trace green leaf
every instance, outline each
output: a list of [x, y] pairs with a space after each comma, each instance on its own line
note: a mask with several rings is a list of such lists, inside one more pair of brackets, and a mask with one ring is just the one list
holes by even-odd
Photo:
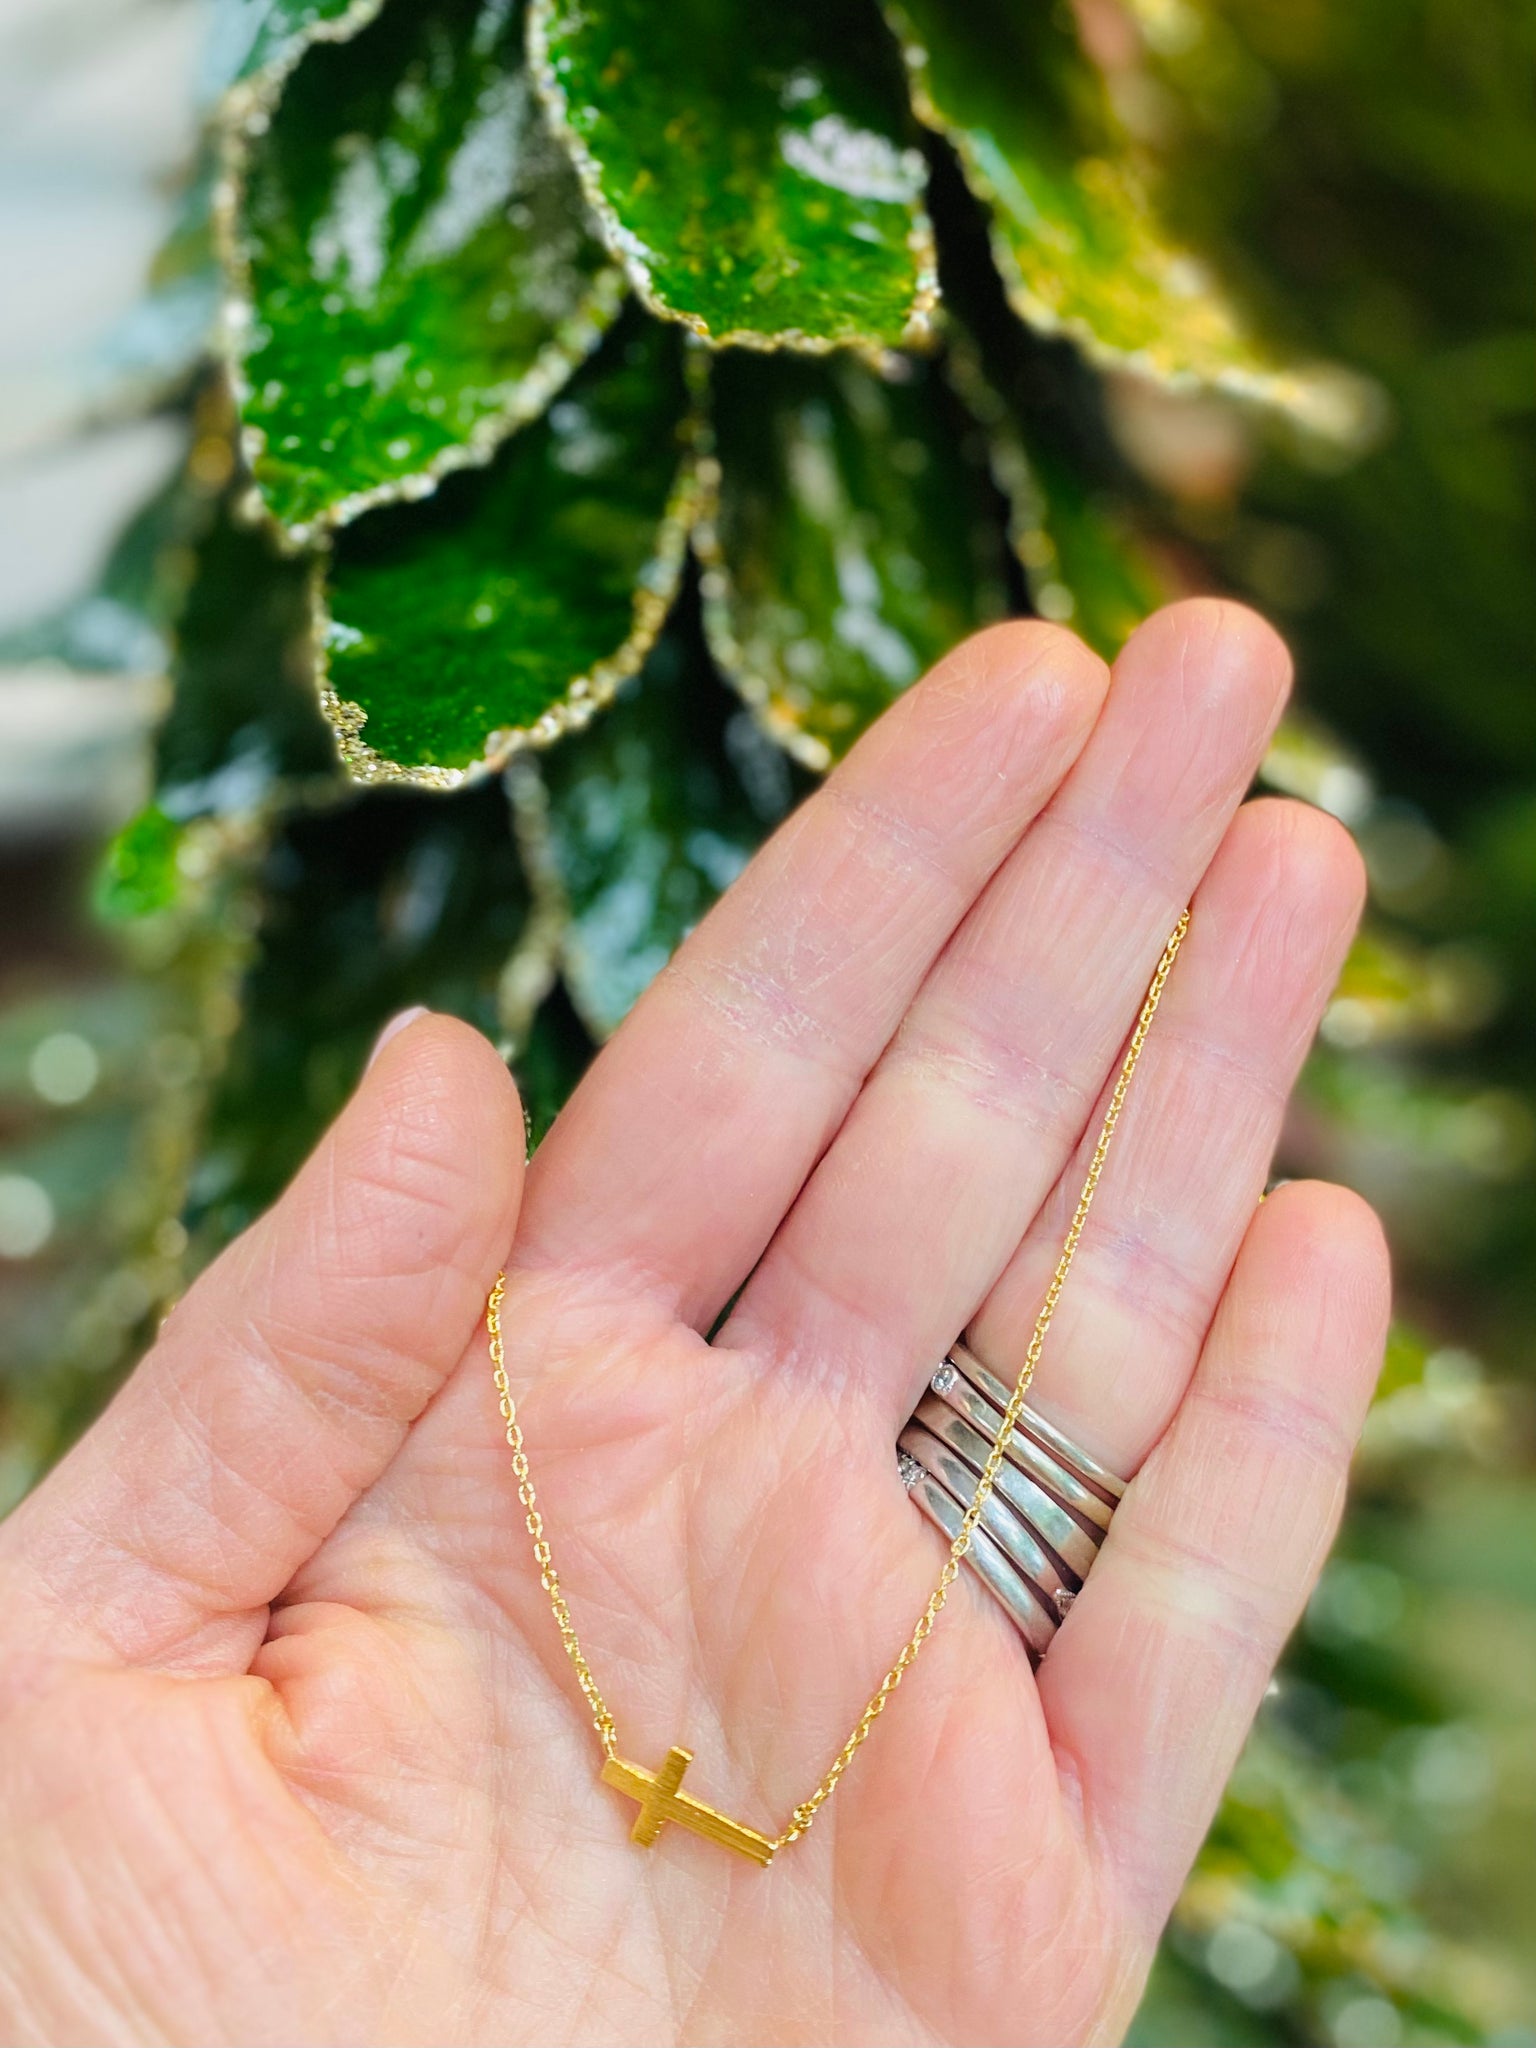
[[1068, 625], [1107, 660], [1117, 655], [1129, 635], [1152, 611], [1178, 593], [1133, 523], [1122, 498], [1096, 484], [1090, 470], [1047, 444], [1025, 443], [1001, 410], [990, 415], [978, 398], [978, 415], [988, 421], [992, 469], [1011, 506], [1010, 537], [1024, 573], [1033, 609], [1042, 617]]
[[152, 916], [171, 907], [177, 900], [180, 884], [177, 861], [184, 828], [157, 804], [151, 804], [135, 815], [109, 841], [98, 868], [93, 891], [95, 907], [107, 920], [125, 922]]
[[617, 0], [598, 8], [579, 0], [531, 0], [530, 53], [546, 104], [569, 143], [603, 234], [648, 308], [719, 344], [783, 345], [816, 350], [839, 344], [889, 345], [925, 332], [935, 296], [931, 230], [921, 200], [925, 166], [912, 141], [899, 64], [875, 13], [860, 0], [786, 0], [745, 14], [733, 0]]
[[268, 97], [313, 42], [344, 42], [378, 14], [384, 0], [217, 0], [212, 10], [201, 80], [202, 92], [210, 98], [240, 86], [250, 98]]
[[[886, 13], [905, 51], [918, 117], [954, 143], [972, 188], [991, 210], [993, 251], [1018, 316], [1044, 331], [1065, 333], [1099, 364], [1134, 368], [1174, 383], [1208, 383], [1307, 414], [1316, 389], [1309, 374], [1279, 369], [1256, 347], [1207, 269], [1171, 239], [1160, 219], [1153, 190], [1111, 111], [1101, 77], [1071, 35], [1068, 12], [1038, 0], [977, 0], [962, 6], [938, 0], [887, 0]], [[1325, 403], [1336, 411], [1338, 394], [1330, 388]]]
[[643, 658], [662, 622], [676, 586], [697, 489], [681, 343], [676, 332], [633, 315], [619, 325], [545, 417], [512, 440], [489, 468], [449, 478], [430, 502], [373, 514], [339, 536], [328, 592], [329, 686], [322, 701], [340, 736], [343, 756], [358, 779], [411, 779], [436, 787], [455, 787], [467, 770], [501, 762], [520, 747], [583, 724]]
[[279, 553], [267, 533], [237, 520], [227, 493], [213, 508], [210, 522], [191, 550], [172, 663], [173, 701], [156, 737], [155, 770], [159, 802], [176, 819], [255, 810], [284, 782], [336, 775], [335, 745], [315, 706], [311, 564]]
[[617, 308], [623, 281], [586, 230], [576, 175], [545, 124], [522, 61], [522, 8], [508, 0], [435, 0], [390, 10], [343, 49], [315, 49], [292, 77], [267, 130], [250, 143], [234, 270], [250, 295], [250, 331], [241, 373], [248, 459], [268, 507], [296, 540], [385, 500], [414, 494], [446, 469], [484, 462], [505, 434], [540, 411], [597, 341]]
[[335, 781], [337, 763], [333, 739], [318, 711], [313, 688], [311, 565], [279, 553], [267, 533], [237, 520], [229, 490], [216, 494], [199, 481], [198, 470], [226, 472], [232, 464], [226, 410], [204, 404], [195, 418], [192, 455], [185, 473], [126, 533], [114, 553], [136, 588], [156, 589], [160, 606], [178, 611], [170, 669], [172, 698], [153, 741], [154, 800], [111, 840], [96, 878], [95, 901], [102, 914], [119, 922], [149, 917], [180, 906], [189, 879], [195, 891], [204, 885], [202, 851], [185, 830], [194, 819], [233, 819], [239, 837], [292, 785]]
[[1010, 496], [1017, 510], [1014, 537], [1037, 612], [1069, 625], [1104, 658], [1113, 658], [1140, 622], [1176, 592], [1129, 519], [1123, 505], [1068, 463], [1039, 451], [1027, 460], [1027, 475], [1015, 475]]
[[717, 516], [699, 538], [706, 565], [706, 619], [714, 656], [762, 712], [769, 728], [812, 766], [825, 767], [899, 694], [960, 638], [1008, 610], [1002, 503], [989, 477], [984, 440], [933, 363], [902, 357], [883, 377], [852, 356], [813, 360], [731, 353], [715, 360], [712, 416], [720, 474]]
[[504, 985], [516, 985], [530, 1010], [548, 983], [527, 973], [526, 945], [546, 943], [518, 859], [504, 792], [492, 784], [446, 800], [404, 792], [353, 793], [348, 802], [290, 818], [279, 832], [260, 876], [262, 918], [242, 997], [242, 1017], [211, 1104], [186, 1218], [204, 1258], [241, 1229], [278, 1195], [351, 1091], [377, 1033], [391, 1015], [416, 1002], [466, 1019], [493, 1036], [520, 1023], [501, 1002]]
[[515, 1054], [513, 1068], [523, 1105], [530, 1152], [543, 1142], [559, 1112], [575, 1088], [596, 1050], [593, 1040], [573, 1008], [567, 991], [557, 983], [536, 1013]]
[[[981, 262], [945, 272], [946, 301], [951, 315], [950, 377], [986, 436], [990, 470], [1009, 507], [1009, 536], [1036, 613], [1070, 626], [1100, 653], [1111, 659], [1137, 625], [1157, 606], [1177, 594], [1174, 580], [1136, 524], [1135, 507], [1141, 491], [1103, 427], [1100, 381], [1065, 343], [1038, 337], [1011, 317], [995, 275]], [[956, 222], [946, 244], [951, 258], [971, 241], [974, 222]]]
[[519, 766], [515, 783], [525, 833], [543, 848], [569, 906], [561, 950], [565, 980], [581, 1019], [596, 1039], [609, 1036], [682, 939], [745, 865], [755, 848], [807, 787], [807, 780], [761, 732], [713, 672], [693, 621], [681, 620], [664, 635], [639, 676], [580, 744], [556, 749], [535, 773], [531, 762]]

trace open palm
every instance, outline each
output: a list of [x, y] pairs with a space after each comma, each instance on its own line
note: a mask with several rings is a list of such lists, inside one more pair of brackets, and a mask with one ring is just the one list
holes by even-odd
[[[1284, 650], [1251, 615], [1204, 601], [1161, 613], [1108, 670], [1060, 628], [1012, 624], [967, 643], [885, 717], [734, 886], [604, 1052], [526, 1172], [516, 1093], [491, 1049], [461, 1024], [423, 1016], [383, 1046], [354, 1100], [282, 1202], [195, 1285], [108, 1414], [0, 1532], [0, 2029], [8, 2042], [1072, 2042], [1114, 2039], [1332, 1528], [1383, 1335], [1386, 1266], [1370, 1212], [1338, 1189], [1293, 1184], [1258, 1207], [1285, 1099], [1359, 911], [1359, 862], [1337, 826], [1297, 804], [1242, 801], [1287, 687]], [[649, 1851], [628, 1839], [635, 1808], [597, 1782], [598, 1747], [532, 1564], [487, 1362], [482, 1305], [504, 1263], [508, 1365], [561, 1574], [629, 1757], [654, 1766], [674, 1742], [696, 1752], [687, 1789], [774, 1835], [818, 1780], [922, 1607], [945, 1552], [899, 1484], [894, 1439], [956, 1333], [1011, 1381], [1062, 1239], [1103, 1095], [1155, 960], [1184, 903], [1194, 912], [1036, 1383], [1036, 1404], [1132, 1484], [1094, 1572], [1036, 1676], [1008, 1623], [967, 1572], [930, 1643], [815, 1828], [763, 1870], [672, 1826]]]

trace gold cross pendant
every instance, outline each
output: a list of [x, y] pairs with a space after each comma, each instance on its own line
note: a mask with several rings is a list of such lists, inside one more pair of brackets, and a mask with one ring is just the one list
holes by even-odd
[[648, 1847], [654, 1844], [664, 1824], [671, 1821], [705, 1838], [748, 1857], [764, 1867], [772, 1861], [776, 1843], [750, 1827], [734, 1821], [679, 1789], [681, 1780], [693, 1757], [689, 1749], [673, 1746], [655, 1773], [613, 1756], [602, 1765], [601, 1781], [639, 1803], [640, 1809], [631, 1831], [631, 1840]]

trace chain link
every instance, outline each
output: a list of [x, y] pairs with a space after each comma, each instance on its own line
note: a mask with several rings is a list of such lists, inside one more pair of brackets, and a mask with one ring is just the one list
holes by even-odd
[[[1118, 1073], [1068, 1231], [1036, 1319], [1026, 1355], [992, 1447], [937, 1582], [906, 1643], [873, 1692], [839, 1752], [812, 1792], [794, 1810], [788, 1825], [774, 1840], [775, 1850], [787, 1847], [806, 1833], [848, 1769], [927, 1640], [944, 1609], [1007, 1454], [1006, 1449], [1024, 1407], [1065, 1282], [1070, 1272], [1136, 1068], [1166, 983], [1190, 923], [1187, 909], [1172, 932], [1154, 973]], [[543, 1588], [607, 1759], [617, 1756], [616, 1724], [587, 1662], [554, 1565], [507, 1376], [500, 1315], [507, 1279], [500, 1273], [488, 1301], [486, 1317], [494, 1379], [521, 1502]]]
[[527, 1530], [530, 1537], [542, 1587], [548, 1599], [565, 1651], [573, 1666], [606, 1760], [617, 1756], [616, 1724], [586, 1659], [555, 1566], [537, 1500], [523, 1436], [507, 1376], [501, 1314], [507, 1274], [499, 1274], [487, 1303], [486, 1319], [494, 1381]]

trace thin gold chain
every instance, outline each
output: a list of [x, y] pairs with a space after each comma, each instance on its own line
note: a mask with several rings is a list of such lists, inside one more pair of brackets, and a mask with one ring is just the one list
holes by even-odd
[[[789, 1825], [773, 1840], [776, 1851], [804, 1836], [837, 1786], [927, 1640], [942, 1613], [993, 1490], [1034, 1377], [1059, 1300], [1077, 1251], [1137, 1064], [1191, 918], [1187, 909], [1181, 916], [1158, 962], [1119, 1070], [1069, 1228], [1036, 1319], [1026, 1355], [992, 1447], [937, 1582], [906, 1643], [870, 1697], [846, 1741], [813, 1791], [794, 1809]], [[506, 1276], [499, 1274], [487, 1304], [486, 1318], [494, 1380], [521, 1502], [542, 1586], [587, 1705], [606, 1760], [617, 1757], [616, 1724], [584, 1654], [551, 1554], [508, 1379], [501, 1322]]]
[[493, 1376], [519, 1494], [542, 1586], [587, 1705], [606, 1760], [617, 1756], [616, 1725], [584, 1654], [553, 1560], [537, 1499], [522, 1432], [508, 1380], [500, 1312], [506, 1285], [506, 1273], [499, 1273], [488, 1300], [486, 1316]]

